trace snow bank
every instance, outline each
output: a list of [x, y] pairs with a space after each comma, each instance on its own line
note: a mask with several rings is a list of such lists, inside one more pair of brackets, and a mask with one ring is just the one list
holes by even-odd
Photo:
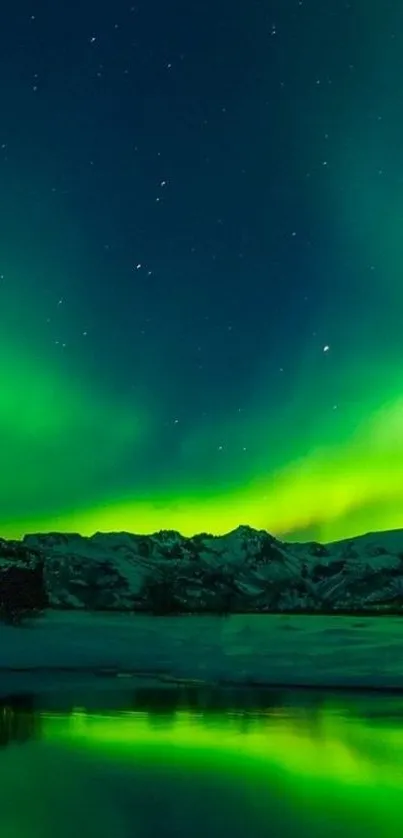
[[94, 686], [126, 683], [128, 687], [142, 683], [166, 684], [184, 681], [211, 684], [364, 688], [403, 689], [403, 625], [399, 618], [366, 618], [269, 615], [232, 616], [227, 618], [201, 616], [175, 617], [152, 617], [122, 614], [71, 612], [52, 612], [20, 629], [0, 625], [0, 694], [14, 685], [32, 683], [39, 678], [51, 685], [69, 684], [78, 679]]

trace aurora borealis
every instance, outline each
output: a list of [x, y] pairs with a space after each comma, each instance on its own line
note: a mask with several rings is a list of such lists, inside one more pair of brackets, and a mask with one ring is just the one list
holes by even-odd
[[160, 529], [222, 533], [243, 523], [292, 539], [334, 540], [371, 530], [403, 527], [403, 329], [402, 325], [403, 213], [402, 111], [400, 81], [403, 77], [403, 10], [397, 2], [284, 0], [280, 3], [214, 4], [144, 2], [29, 4], [25, 0], [4, 12], [0, 34], [1, 94], [0, 151], [1, 194], [0, 293], [0, 535], [19, 538], [24, 532], [122, 530], [144, 533]]

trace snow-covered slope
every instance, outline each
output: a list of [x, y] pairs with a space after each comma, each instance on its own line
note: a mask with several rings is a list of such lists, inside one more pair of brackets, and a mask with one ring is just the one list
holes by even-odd
[[370, 534], [326, 545], [315, 543], [296, 544], [279, 541], [266, 532], [241, 527], [220, 538], [202, 534], [187, 539], [175, 532], [164, 531], [148, 536], [139, 536], [126, 533], [98, 533], [88, 539], [79, 535], [54, 533], [27, 535], [22, 542], [0, 541], [0, 589], [11, 567], [36, 568], [36, 586], [38, 577], [37, 568], [42, 567], [44, 587], [51, 607], [97, 610], [133, 610], [157, 613], [198, 612], [264, 612], [403, 611], [403, 530]]

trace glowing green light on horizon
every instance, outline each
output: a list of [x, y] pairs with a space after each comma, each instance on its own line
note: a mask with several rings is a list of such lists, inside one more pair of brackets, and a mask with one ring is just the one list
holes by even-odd
[[223, 496], [219, 491], [180, 496], [180, 486], [175, 492], [143, 501], [132, 497], [110, 499], [86, 509], [84, 504], [74, 512], [62, 512], [18, 522], [3, 523], [2, 532], [5, 536], [19, 535], [28, 530], [51, 530], [78, 531], [88, 535], [98, 530], [148, 533], [163, 528], [176, 529], [188, 536], [199, 530], [220, 534], [235, 528], [241, 523], [268, 530], [278, 535], [313, 531], [315, 536], [327, 541], [356, 534], [366, 529], [379, 530], [403, 525], [403, 421], [403, 403], [399, 400], [376, 414], [343, 445], [314, 450], [296, 462], [286, 465], [275, 474], [249, 480], [248, 488], [237, 488]]
[[[256, 383], [254, 400], [242, 415], [213, 415], [186, 430], [181, 439], [171, 473], [162, 473], [157, 482], [148, 472], [147, 456], [165, 421], [165, 414], [139, 398], [122, 402], [75, 372], [75, 364], [63, 365], [44, 354], [3, 336], [0, 341], [0, 536], [21, 538], [26, 532], [58, 530], [90, 535], [97, 531], [128, 531], [143, 534], [171, 528], [188, 535], [203, 531], [222, 535], [243, 523], [285, 538], [330, 541], [370, 531], [403, 527], [403, 398], [400, 364], [385, 347], [383, 354], [351, 359], [347, 351], [313, 352], [301, 356], [294, 386], [286, 405], [272, 404], [267, 393], [266, 376]], [[343, 394], [336, 411], [332, 409], [335, 392]], [[251, 454], [242, 452], [248, 439], [252, 441]], [[217, 440], [226, 439], [226, 451], [220, 451]]]

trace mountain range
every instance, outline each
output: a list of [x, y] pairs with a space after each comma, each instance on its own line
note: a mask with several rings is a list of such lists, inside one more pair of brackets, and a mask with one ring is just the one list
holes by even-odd
[[328, 544], [283, 542], [266, 532], [242, 526], [223, 536], [200, 534], [187, 538], [174, 531], [163, 531], [147, 536], [125, 533], [97, 533], [90, 537], [73, 534], [52, 533], [27, 535], [20, 541], [0, 539], [0, 603], [5, 590], [21, 590], [31, 603], [56, 609], [73, 609], [131, 611], [159, 614], [204, 613], [226, 614], [239, 613], [398, 613], [403, 610], [403, 530], [368, 534]]

